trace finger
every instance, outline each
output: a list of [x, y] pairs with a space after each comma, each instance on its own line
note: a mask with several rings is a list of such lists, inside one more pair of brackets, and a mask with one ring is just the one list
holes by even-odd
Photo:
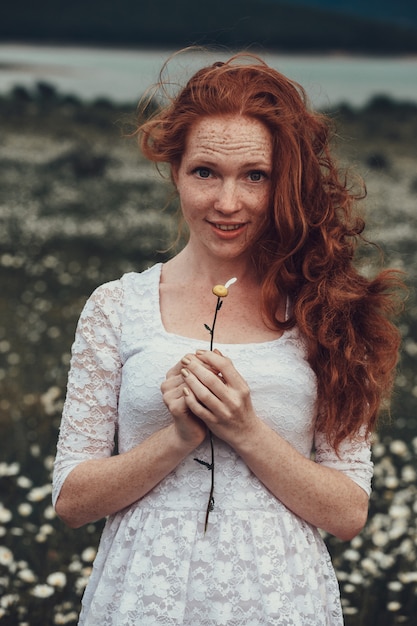
[[221, 380], [203, 365], [199, 365], [199, 377], [192, 372], [184, 368], [182, 373], [184, 382], [188, 392], [185, 392], [185, 400], [189, 409], [207, 423], [211, 422], [215, 416], [218, 416], [224, 412], [226, 397], [222, 395], [221, 390], [225, 391], [225, 386]]
[[222, 375], [223, 381], [232, 386], [238, 386], [245, 382], [234, 366], [232, 361], [227, 357], [223, 356], [219, 351], [197, 350], [196, 355], [197, 359], [202, 363], [203, 363], [218, 375]]
[[211, 410], [199, 400], [190, 387], [184, 386], [182, 389], [183, 393], [184, 401], [188, 411], [201, 420], [206, 424], [210, 424], [213, 418], [213, 414]]
[[[195, 363], [195, 359], [196, 355], [194, 354], [188, 354], [190, 355], [185, 355], [181, 360], [181, 364], [184, 366], [188, 367], [194, 360]], [[217, 375], [219, 372], [208, 363], [204, 363], [205, 367]], [[203, 361], [200, 362], [203, 363]]]
[[162, 394], [166, 394], [176, 390], [178, 388], [183, 384], [183, 378], [180, 372], [174, 376], [172, 376], [163, 381], [160, 386]]
[[223, 397], [222, 391], [224, 391], [224, 382], [218, 370], [209, 367], [194, 357], [186, 368], [185, 366], [181, 371], [181, 375], [184, 381], [203, 402], [206, 396], [205, 392], [208, 390], [209, 392], [217, 397]]

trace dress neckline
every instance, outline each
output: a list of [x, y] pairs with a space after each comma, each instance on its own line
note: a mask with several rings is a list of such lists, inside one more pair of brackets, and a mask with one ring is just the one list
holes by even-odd
[[[205, 341], [201, 339], [167, 331], [162, 320], [160, 290], [160, 285], [163, 263], [158, 263], [149, 269], [157, 273], [156, 288], [153, 301], [155, 312], [154, 320], [159, 327], [159, 331], [164, 335], [182, 342], [192, 342], [200, 345]], [[216, 347], [227, 349], [232, 347], [241, 348], [245, 348], [254, 347], [259, 349], [261, 347], [269, 348], [281, 343], [291, 336], [295, 332], [296, 326], [283, 332], [280, 337], [271, 340], [255, 342], [236, 343], [232, 342], [228, 343], [215, 342]], [[289, 300], [287, 297], [286, 310], [286, 320], [289, 312]], [[206, 343], [209, 345], [209, 338]]]

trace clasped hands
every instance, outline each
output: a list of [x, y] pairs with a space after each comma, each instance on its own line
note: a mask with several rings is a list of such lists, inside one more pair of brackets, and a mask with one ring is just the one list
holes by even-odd
[[187, 354], [173, 367], [169, 370], [161, 387], [164, 402], [173, 416], [178, 435], [187, 444], [197, 447], [204, 439], [207, 433], [207, 427], [214, 434], [234, 447], [238, 447], [239, 440], [249, 434], [258, 419], [253, 409], [249, 387], [246, 382], [235, 368], [231, 360], [216, 350], [199, 350], [194, 354]]

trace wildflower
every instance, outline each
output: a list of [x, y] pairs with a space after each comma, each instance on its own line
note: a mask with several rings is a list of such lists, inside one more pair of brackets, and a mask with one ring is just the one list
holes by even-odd
[[66, 585], [67, 580], [66, 575], [62, 572], [52, 572], [47, 578], [47, 582], [50, 586], [55, 587], [61, 589]]
[[67, 624], [73, 622], [77, 620], [78, 615], [75, 611], [71, 611], [71, 612], [67, 614], [61, 613], [61, 612], [56, 614], [54, 619], [54, 623], [58, 625], [62, 625]]
[[223, 285], [218, 284], [212, 288], [212, 293], [218, 297], [217, 301], [212, 327], [210, 327], [206, 324], [204, 325], [211, 335], [210, 350], [213, 350], [214, 332], [218, 312], [223, 304], [222, 299], [228, 295], [228, 288], [236, 282], [237, 278], [232, 278]]
[[358, 549], [362, 547], [363, 543], [363, 538], [359, 535], [352, 539], [351, 544], [350, 544], [353, 549]]
[[[237, 278], [230, 278], [224, 285], [219, 284], [214, 286], [212, 290], [212, 293], [217, 296], [217, 302], [215, 310], [213, 322], [211, 327], [204, 323], [205, 328], [209, 331], [211, 339], [210, 340], [210, 350], [213, 350], [214, 335], [214, 331], [218, 313], [223, 303], [222, 298], [227, 297], [229, 287], [236, 282]], [[209, 514], [214, 508], [214, 450], [212, 433], [209, 430], [209, 437], [211, 452], [211, 463], [194, 458], [195, 461], [207, 467], [207, 469], [211, 471], [211, 485], [207, 507], [206, 514], [204, 532], [206, 532], [207, 528]]]
[[55, 519], [56, 518], [56, 514], [55, 510], [51, 504], [50, 506], [46, 507], [45, 511], [44, 512], [44, 517], [49, 520]]
[[395, 592], [401, 591], [403, 587], [402, 583], [398, 581], [390, 581], [387, 585], [388, 589]]
[[355, 607], [346, 606], [344, 609], [344, 614], [347, 615], [355, 615], [358, 613], [358, 609]]
[[[411, 538], [408, 537], [404, 539], [403, 540], [399, 546], [398, 545], [397, 552], [398, 554], [407, 556], [409, 558], [413, 559], [415, 555], [414, 554], [414, 547], [415, 545]], [[416, 580], [417, 582], [417, 578], [416, 576]]]
[[86, 562], [92, 562], [94, 559], [96, 555], [96, 551], [94, 548], [90, 547], [85, 549], [84, 549], [81, 555], [81, 559]]
[[399, 481], [396, 476], [387, 476], [385, 482], [385, 486], [389, 489], [393, 490], [397, 488], [399, 484]]
[[0, 476], [14, 476], [20, 473], [20, 467], [19, 463], [15, 462], [16, 463], [9, 464], [2, 462], [4, 463], [0, 463]]
[[390, 517], [391, 517], [395, 519], [400, 519], [409, 517], [410, 513], [409, 508], [405, 505], [397, 504], [393, 504], [392, 506], [391, 504], [389, 511]]
[[19, 601], [19, 596], [16, 594], [6, 594], [8, 595], [3, 595], [0, 599], [0, 606], [3, 608], [8, 608], [14, 605], [16, 605]]
[[77, 559], [78, 560], [73, 560], [68, 566], [68, 571], [71, 572], [80, 572], [82, 568], [82, 563]]
[[417, 571], [413, 571], [415, 572], [400, 572], [399, 574], [399, 578], [402, 583], [405, 584], [417, 583]]
[[38, 584], [32, 589], [30, 593], [35, 597], [44, 599], [49, 597], [54, 594], [54, 588], [49, 585], [45, 584]]
[[370, 574], [371, 576], [375, 577], [378, 575], [379, 571], [377, 566], [374, 561], [370, 558], [369, 557], [365, 557], [361, 562], [361, 567], [365, 572]]
[[39, 457], [41, 453], [40, 445], [34, 444], [30, 446], [30, 451], [33, 457]]
[[379, 563], [381, 568], [386, 570], [391, 568], [394, 564], [395, 560], [394, 556], [382, 553], [379, 560]]
[[26, 568], [19, 571], [18, 576], [21, 580], [27, 583], [34, 583], [37, 579], [37, 578], [33, 571], [28, 568]]
[[19, 514], [23, 517], [28, 517], [32, 512], [33, 511], [33, 507], [28, 503], [22, 503], [18, 506], [17, 510]]
[[50, 535], [53, 534], [54, 530], [53, 526], [49, 524], [42, 524], [39, 530], [40, 530], [40, 532], [46, 535]]
[[375, 443], [372, 448], [372, 452], [374, 457], [377, 458], [383, 457], [386, 453], [386, 451], [385, 446], [381, 443]]
[[401, 477], [403, 481], [409, 483], [413, 483], [416, 481], [417, 475], [415, 470], [411, 465], [407, 465], [402, 468], [401, 475]]
[[44, 464], [45, 468], [49, 471], [53, 469], [54, 463], [54, 456], [50, 455], [44, 459]]
[[347, 560], [354, 561], [359, 561], [360, 559], [360, 554], [357, 550], [351, 549], [347, 549], [344, 554], [344, 556]]
[[87, 585], [89, 578], [88, 576], [82, 576], [75, 581], [75, 588], [77, 595], [81, 595], [85, 589]]
[[56, 386], [52, 386], [43, 394], [42, 394], [40, 399], [45, 411], [46, 415], [52, 415], [57, 409], [57, 401], [61, 394], [60, 388]]
[[0, 523], [7, 523], [12, 520], [12, 515], [11, 511], [7, 509], [1, 504], [0, 505]]
[[45, 498], [46, 497], [50, 495], [52, 487], [50, 485], [46, 485], [42, 487], [34, 487], [29, 493], [27, 497], [29, 501], [34, 502], [39, 502]]
[[405, 519], [395, 519], [395, 523], [393, 523], [392, 527], [388, 529], [388, 535], [391, 540], [399, 539], [401, 537], [407, 533], [407, 523]]
[[213, 287], [212, 291], [214, 295], [221, 298], [226, 297], [228, 294], [228, 288], [233, 284], [236, 282], [237, 278], [232, 278], [223, 285], [220, 284]]
[[382, 547], [386, 545], [388, 542], [388, 535], [385, 531], [379, 530], [373, 534], [372, 539], [374, 545], [378, 547]]
[[358, 571], [353, 571], [349, 577], [349, 582], [354, 585], [362, 585], [363, 583], [363, 578], [362, 574]]
[[408, 452], [408, 450], [407, 446], [405, 442], [400, 440], [395, 440], [391, 442], [390, 446], [390, 450], [392, 453], [402, 457], [406, 456]]
[[28, 478], [25, 476], [19, 476], [16, 481], [17, 485], [22, 488], [24, 489], [28, 489], [32, 487], [33, 482]]
[[0, 565], [3, 565], [7, 567], [13, 563], [13, 553], [8, 548], [4, 546], [0, 546]]

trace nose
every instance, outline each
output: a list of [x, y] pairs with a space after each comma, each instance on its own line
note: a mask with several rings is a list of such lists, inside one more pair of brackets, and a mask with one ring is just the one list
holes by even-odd
[[231, 214], [240, 210], [242, 204], [237, 183], [233, 180], [222, 180], [218, 188], [214, 204], [214, 208], [218, 211], [224, 214]]

